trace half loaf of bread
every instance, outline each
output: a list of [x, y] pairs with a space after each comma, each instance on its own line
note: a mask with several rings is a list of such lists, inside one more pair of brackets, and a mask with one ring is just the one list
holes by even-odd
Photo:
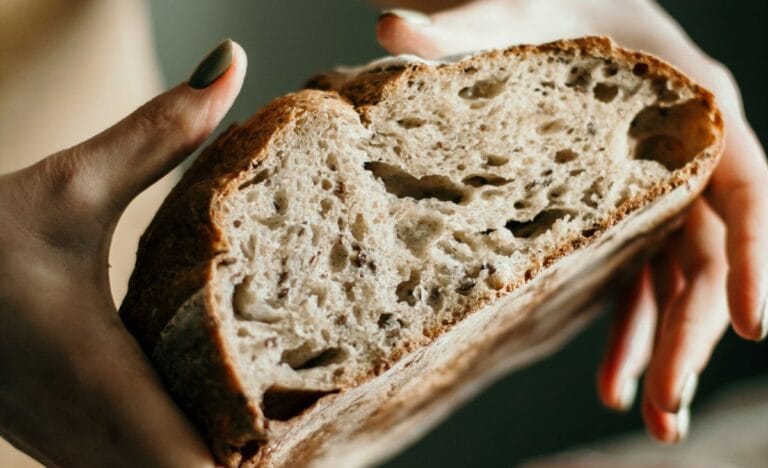
[[497, 375], [546, 352], [585, 321], [583, 311], [622, 264], [649, 245], [703, 188], [722, 148], [722, 121], [711, 94], [656, 57], [621, 49], [605, 38], [588, 38], [484, 52], [454, 62], [432, 63], [394, 59], [352, 73], [320, 75], [311, 84], [327, 90], [305, 90], [276, 99], [245, 124], [233, 126], [204, 151], [167, 199], [141, 241], [129, 291], [120, 311], [124, 322], [150, 356], [176, 400], [206, 436], [216, 456], [228, 466], [362, 465], [381, 459], [418, 437], [450, 410]]

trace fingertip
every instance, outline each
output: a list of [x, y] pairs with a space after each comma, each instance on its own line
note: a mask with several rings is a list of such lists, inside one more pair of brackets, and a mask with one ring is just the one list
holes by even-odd
[[379, 44], [388, 52], [393, 55], [404, 54], [410, 54], [429, 59], [440, 57], [439, 49], [438, 51], [425, 29], [429, 27], [429, 22], [414, 23], [391, 11], [383, 13], [379, 18], [376, 25], [376, 34]]
[[[649, 435], [658, 442], [669, 444], [679, 442], [687, 433], [689, 419], [685, 419], [686, 413], [682, 413], [683, 418], [678, 422], [678, 415], [661, 410], [655, 406], [646, 393], [644, 396], [642, 404], [642, 415]], [[680, 429], [684, 429], [685, 433], [683, 435]], [[679, 427], [680, 423], [685, 427]]]
[[764, 291], [759, 292], [757, 284], [754, 280], [756, 273], [744, 271], [737, 266], [732, 266], [728, 274], [728, 302], [732, 327], [735, 332], [744, 339], [758, 341], [765, 339], [768, 329], [768, 290], [768, 286], [763, 287]]
[[619, 370], [619, 365], [609, 352], [600, 368], [598, 369], [596, 382], [598, 397], [603, 405], [609, 409], [620, 412], [624, 412], [630, 409], [635, 399], [637, 388], [637, 379], [629, 377], [621, 378]]
[[678, 409], [680, 400], [678, 390], [682, 386], [678, 384], [678, 380], [674, 371], [666, 362], [652, 362], [649, 367], [645, 382], [645, 396], [652, 404], [656, 408], [661, 411], [669, 413], [675, 413]]

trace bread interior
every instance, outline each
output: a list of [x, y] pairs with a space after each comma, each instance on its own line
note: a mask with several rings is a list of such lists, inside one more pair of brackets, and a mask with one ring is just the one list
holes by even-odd
[[414, 73], [389, 96], [355, 120], [330, 118], [325, 112], [307, 113], [289, 125], [245, 183], [224, 201], [224, 220], [234, 262], [218, 272], [219, 310], [226, 316], [229, 345], [237, 359], [238, 370], [268, 419], [284, 421], [296, 416], [322, 396], [356, 384], [384, 370], [405, 353], [430, 342], [479, 306], [532, 278], [563, 245], [582, 245], [599, 234], [614, 216], [648, 194], [713, 142], [709, 109], [681, 83], [649, 75], [647, 64], [627, 65], [592, 57], [572, 57], [554, 51], [536, 55], [500, 56], [451, 70]]

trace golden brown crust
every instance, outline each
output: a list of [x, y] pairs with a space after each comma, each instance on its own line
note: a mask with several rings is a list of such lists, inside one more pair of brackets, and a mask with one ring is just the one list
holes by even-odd
[[[481, 298], [456, 313], [454, 321], [428, 331], [429, 338], [437, 338], [471, 313], [532, 280], [539, 272], [574, 250], [591, 244], [600, 234], [632, 213], [642, 209], [652, 201], [695, 178], [708, 176], [717, 162], [722, 143], [722, 119], [710, 93], [694, 84], [683, 74], [655, 57], [618, 48], [608, 39], [597, 36], [536, 46], [524, 45], [503, 50], [486, 52], [463, 61], [434, 67], [418, 63], [365, 73], [345, 83], [339, 94], [307, 90], [277, 99], [242, 126], [233, 126], [207, 148], [168, 197], [140, 242], [136, 267], [120, 314], [129, 329], [150, 355], [161, 342], [161, 333], [184, 303], [208, 284], [228, 247], [218, 215], [218, 203], [268, 155], [271, 142], [300, 114], [322, 106], [337, 106], [346, 112], [352, 104], [365, 124], [371, 110], [379, 103], [396, 94], [411, 80], [426, 79], [435, 74], [456, 74], [495, 57], [553, 52], [564, 55], [587, 55], [621, 63], [650, 78], [661, 77], [693, 90], [701, 104], [710, 111], [716, 141], [694, 160], [673, 174], [669, 180], [641, 196], [627, 201], [591, 235], [575, 238], [544, 256], [544, 261], [495, 295]], [[220, 460], [231, 466], [256, 460], [257, 453], [238, 454], [237, 446], [254, 453], [252, 441], [263, 442], [266, 423], [257, 406], [248, 401], [226, 346], [216, 326], [220, 318], [211, 299], [203, 302], [197, 332], [188, 332], [187, 343], [175, 343], [181, 349], [194, 350], [191, 344], [203, 340], [206, 357], [205, 363], [183, 358], [174, 351], [167, 351], [162, 358], [155, 357], [174, 396], [207, 436]], [[379, 369], [379, 374], [412, 349], [403, 348]], [[190, 393], [182, 383], [192, 380], [204, 382], [197, 392]], [[213, 402], [208, 389], [216, 396]], [[322, 78], [314, 82], [322, 86]]]
[[[212, 280], [218, 262], [226, 262], [227, 240], [223, 234], [218, 211], [219, 202], [258, 166], [268, 153], [270, 144], [288, 124], [302, 114], [332, 102], [348, 107], [336, 94], [317, 91], [303, 91], [276, 99], [243, 125], [233, 125], [200, 155], [166, 199], [140, 241], [136, 266], [129, 283], [129, 291], [120, 308], [120, 316], [127, 327], [154, 361], [173, 396], [201, 431], [206, 435], [217, 458], [235, 467], [242, 459], [241, 448], [256, 453], [254, 448], [264, 437], [264, 419], [259, 408], [249, 401], [218, 326], [221, 320], [207, 285]], [[182, 306], [200, 291], [205, 292], [197, 309], [201, 314], [161, 335]]]

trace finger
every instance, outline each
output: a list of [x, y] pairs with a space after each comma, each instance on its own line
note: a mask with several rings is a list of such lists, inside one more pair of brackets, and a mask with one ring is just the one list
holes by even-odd
[[734, 123], [726, 136], [726, 148], [721, 161], [715, 171], [707, 195], [712, 205], [727, 226], [726, 248], [729, 266], [727, 282], [728, 298], [733, 329], [742, 337], [755, 340], [764, 339], [768, 333], [768, 315], [766, 299], [768, 295], [768, 201], [768, 167], [765, 160], [765, 154], [753, 132], [740, 116], [727, 116], [726, 121]]
[[688, 434], [690, 423], [690, 410], [687, 408], [676, 414], [662, 411], [655, 407], [647, 395], [644, 395], [642, 401], [642, 413], [645, 424], [648, 431], [654, 439], [667, 443], [676, 443], [684, 439]]
[[517, 24], [515, 12], [517, 2], [485, 1], [487, 2], [470, 2], [455, 8], [428, 15], [416, 11], [398, 9], [385, 11], [379, 18], [376, 31], [379, 43], [392, 54], [412, 54], [431, 59], [462, 52], [499, 46], [509, 43], [512, 38], [510, 31], [515, 31]]
[[81, 205], [92, 211], [105, 211], [118, 216], [130, 200], [169, 171], [204, 141], [218, 124], [234, 101], [241, 87], [246, 69], [246, 57], [242, 47], [227, 39], [200, 64], [190, 80], [151, 100], [125, 119], [86, 142], [45, 159], [31, 169], [41, 171], [49, 182], [52, 198], [65, 201], [70, 205]]
[[634, 401], [637, 390], [639, 376], [645, 368], [651, 355], [657, 312], [649, 265], [645, 264], [624, 297], [620, 299], [607, 349], [598, 374], [598, 395], [605, 406], [622, 411], [629, 409]]
[[601, 11], [591, 7], [585, 9], [582, 5], [571, 5], [575, 2], [539, 1], [535, 2], [508, 0], [469, 1], [455, 8], [447, 9], [428, 15], [411, 10], [385, 10], [377, 24], [377, 40], [391, 54], [413, 54], [430, 59], [475, 50], [503, 47], [521, 43], [539, 43], [565, 37], [575, 37], [587, 34], [592, 23], [589, 19]]
[[686, 289], [674, 299], [662, 319], [655, 348], [649, 366], [645, 383], [645, 393], [657, 409], [665, 412], [676, 413], [689, 407], [693, 398], [700, 373], [708, 361], [714, 347], [721, 337], [727, 325], [728, 319], [725, 279], [727, 269], [724, 250], [725, 229], [721, 221], [703, 200], [699, 199], [694, 205], [683, 229], [678, 258], [687, 282]]
[[667, 315], [671, 305], [674, 301], [683, 291], [686, 285], [685, 277], [679, 263], [677, 254], [682, 247], [681, 234], [681, 230], [674, 232], [667, 238], [663, 249], [657, 253], [652, 261], [653, 288], [660, 318], [657, 327], [657, 335], [660, 328], [662, 318]]

